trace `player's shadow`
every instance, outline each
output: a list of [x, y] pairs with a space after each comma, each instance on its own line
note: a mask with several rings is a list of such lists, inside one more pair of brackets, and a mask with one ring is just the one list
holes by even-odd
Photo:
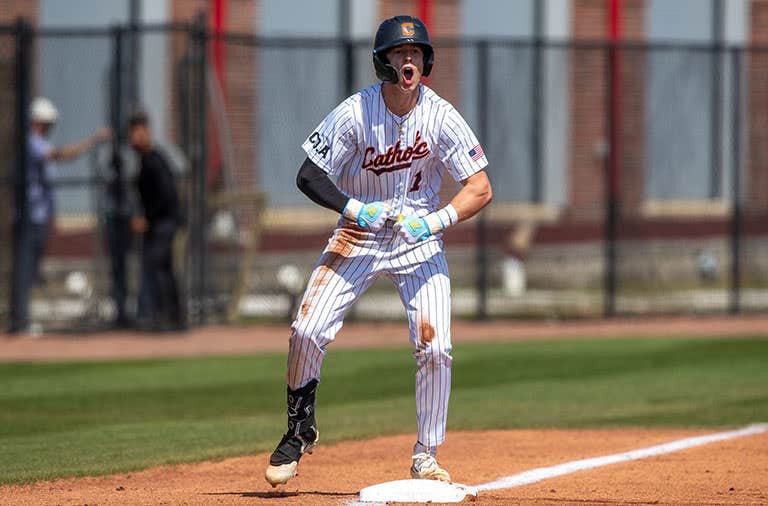
[[318, 496], [341, 497], [356, 497], [359, 492], [341, 492], [319, 491], [284, 491], [274, 490], [276, 491], [256, 492], [239, 492], [235, 491], [229, 492], [215, 492], [203, 493], [202, 495], [216, 496], [225, 495], [235, 495], [246, 498], [254, 498], [275, 499], [302, 496]]

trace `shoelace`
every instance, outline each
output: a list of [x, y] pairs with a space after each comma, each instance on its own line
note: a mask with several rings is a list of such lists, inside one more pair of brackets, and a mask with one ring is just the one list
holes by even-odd
[[439, 466], [434, 456], [423, 453], [413, 456], [414, 466], [417, 470], [422, 471], [426, 469], [435, 468]]

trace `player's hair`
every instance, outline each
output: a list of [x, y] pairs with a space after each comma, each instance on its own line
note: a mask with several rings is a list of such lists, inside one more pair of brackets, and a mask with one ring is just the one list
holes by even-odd
[[129, 117], [128, 122], [128, 129], [135, 127], [140, 126], [148, 126], [150, 122], [148, 114], [144, 110], [140, 110], [135, 112]]

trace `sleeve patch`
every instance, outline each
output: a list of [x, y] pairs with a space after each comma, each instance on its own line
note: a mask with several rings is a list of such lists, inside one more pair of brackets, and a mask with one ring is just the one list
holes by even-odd
[[483, 157], [485, 155], [483, 150], [480, 144], [477, 144], [476, 146], [471, 149], [468, 153], [469, 157], [470, 156], [472, 161], [476, 161]]

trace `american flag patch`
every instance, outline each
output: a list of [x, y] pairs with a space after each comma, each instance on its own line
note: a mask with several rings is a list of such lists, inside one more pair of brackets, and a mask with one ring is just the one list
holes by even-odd
[[484, 154], [482, 147], [478, 144], [468, 152], [469, 156], [471, 157], [472, 161], [476, 161], [485, 155]]

